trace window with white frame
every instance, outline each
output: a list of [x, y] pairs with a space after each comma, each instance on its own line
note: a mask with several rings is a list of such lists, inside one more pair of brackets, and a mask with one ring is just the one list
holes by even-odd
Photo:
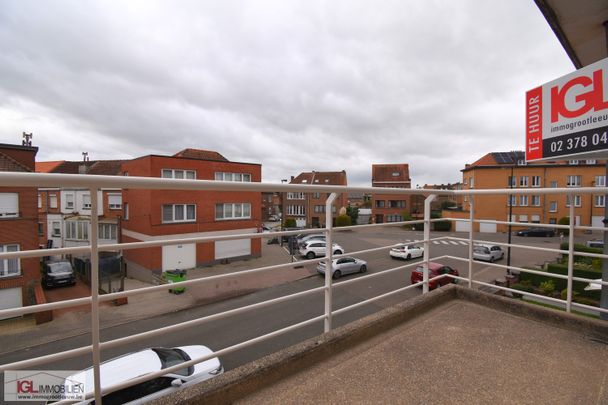
[[108, 205], [110, 210], [117, 210], [122, 209], [122, 195], [120, 194], [109, 194], [108, 197]]
[[[8, 277], [20, 275], [20, 259], [16, 258], [12, 258], [10, 259], [0, 259], [0, 277]], [[0, 245], [0, 253], [16, 252], [20, 250], [18, 244], [9, 244], [5, 245]]]
[[305, 193], [301, 192], [288, 192], [287, 195], [287, 199], [298, 200], [304, 200], [305, 198]]
[[317, 213], [324, 213], [325, 211], [325, 206], [323, 205], [315, 205], [314, 208], [314, 212]]
[[581, 176], [579, 175], [570, 175], [568, 176], [567, 177], [567, 187], [580, 187], [581, 185]]
[[196, 179], [196, 172], [192, 170], [176, 169], [161, 169], [161, 178], [184, 179]]
[[591, 164], [596, 164], [596, 160], [594, 159], [587, 159], [586, 162], [586, 164], [593, 165]]
[[58, 206], [58, 202], [57, 195], [55, 194], [50, 194], [49, 199], [49, 204], [50, 208], [57, 208]]
[[82, 196], [83, 200], [83, 209], [90, 210], [91, 208], [91, 198], [90, 194], [85, 194]]
[[196, 221], [196, 204], [167, 204], [162, 206], [162, 223], [188, 222]]
[[52, 237], [60, 237], [61, 235], [61, 223], [58, 221], [52, 221], [51, 230], [52, 233], [51, 234]]
[[99, 239], [106, 240], [116, 240], [117, 238], [117, 226], [116, 224], [104, 223], [99, 223]]
[[507, 201], [507, 205], [510, 206], [516, 206], [517, 204], [517, 196], [509, 196], [508, 200]]
[[71, 220], [65, 222], [65, 235], [66, 239], [73, 240], [88, 240], [88, 233], [89, 225], [88, 221]]
[[221, 203], [215, 205], [215, 216], [216, 220], [237, 219], [246, 219], [251, 217], [251, 203]]
[[37, 198], [37, 206], [38, 208], [42, 208], [42, 198], [40, 193], [38, 193]]
[[509, 176], [508, 179], [508, 187], [516, 187], [517, 185], [517, 177], [515, 176]]
[[245, 182], [251, 182], [251, 174], [247, 173], [243, 173], [221, 172], [215, 172], [215, 180], [218, 181], [222, 181]]
[[541, 183], [541, 177], [539, 176], [532, 176], [532, 187], [540, 187]]
[[528, 187], [529, 176], [521, 176], [520, 179], [519, 183], [520, 187]]
[[552, 182], [551, 180], [551, 188], [557, 188], [558, 184], [557, 185], [557, 181], [553, 180]]
[[549, 211], [552, 212], [557, 212], [557, 201], [550, 201], [549, 207]]
[[579, 160], [569, 160], [569, 164], [572, 165], [577, 165], [579, 164]]
[[65, 208], [68, 209], [74, 209], [74, 194], [69, 193], [68, 195], [66, 192], [65, 197]]
[[302, 216], [306, 215], [306, 211], [304, 206], [300, 205], [288, 205], [287, 208], [287, 213], [288, 215], [297, 216]]
[[317, 192], [313, 193], [313, 198], [316, 199], [320, 199], [321, 197], [321, 193]]
[[605, 187], [606, 183], [606, 176], [604, 175], [600, 176], [595, 176], [595, 186], [598, 187]]
[[528, 196], [526, 195], [521, 195], [520, 198], [520, 206], [528, 206]]
[[[579, 195], [575, 195], [574, 198], [574, 206], [576, 207], [580, 207], [581, 205], [581, 196]], [[566, 207], [570, 207], [570, 195], [566, 196]]]
[[531, 222], [534, 223], [540, 223], [540, 216], [538, 215], [532, 215], [531, 218]]
[[518, 159], [517, 161], [517, 165], [520, 166], [525, 166], [526, 164], [526, 163], [525, 159]]
[[403, 221], [403, 217], [401, 215], [397, 214], [388, 214], [387, 216], [386, 214], [387, 222], [399, 222]]
[[[469, 186], [472, 190], [474, 187], [474, 178], [472, 177], [470, 179]], [[399, 222], [397, 221], [392, 221], [395, 222]]]
[[526, 223], [528, 222], [528, 215], [519, 215], [519, 222]]
[[595, 203], [595, 207], [604, 207], [605, 205], [605, 195], [595, 195], [594, 198]]
[[531, 205], [534, 206], [540, 206], [540, 196], [538, 195], [534, 195], [532, 196], [531, 197]]
[[0, 193], [0, 218], [15, 218], [19, 216], [19, 197], [18, 193]]

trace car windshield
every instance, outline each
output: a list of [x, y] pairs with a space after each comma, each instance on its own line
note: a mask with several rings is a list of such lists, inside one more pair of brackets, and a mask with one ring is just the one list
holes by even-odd
[[48, 265], [50, 274], [51, 273], [73, 272], [72, 271], [71, 263], [67, 262], [57, 262], [55, 263], [49, 263]]
[[[191, 360], [190, 358], [183, 350], [179, 349], [156, 348], [152, 350], [158, 355], [162, 365], [162, 368], [165, 368], [180, 364], [185, 362]], [[172, 373], [185, 376], [191, 375], [194, 369], [192, 365], [190, 367], [177, 370]]]

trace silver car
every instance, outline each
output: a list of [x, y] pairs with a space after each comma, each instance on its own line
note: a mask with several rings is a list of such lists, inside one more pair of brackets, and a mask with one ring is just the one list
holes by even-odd
[[[341, 257], [343, 258], [334, 259], [332, 262], [332, 277], [336, 279], [340, 278], [342, 275], [354, 273], [363, 273], [367, 271], [367, 262], [363, 260], [352, 257]], [[323, 261], [318, 264], [317, 269], [318, 273], [325, 276], [326, 263]]]
[[502, 259], [504, 256], [504, 252], [500, 246], [496, 245], [475, 245], [473, 248], [473, 260], [480, 260], [492, 262]]

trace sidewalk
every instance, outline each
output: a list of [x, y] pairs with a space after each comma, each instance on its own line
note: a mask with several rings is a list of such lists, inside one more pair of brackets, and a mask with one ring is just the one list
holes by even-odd
[[[276, 270], [265, 271], [243, 276], [238, 275], [239, 271], [291, 262], [289, 254], [278, 245], [262, 245], [262, 257], [189, 270], [187, 276], [188, 280], [224, 274], [236, 273], [234, 277], [203, 283], [193, 287], [186, 287], [186, 291], [180, 295], [171, 294], [166, 291], [158, 291], [129, 297], [127, 306], [100, 306], [100, 323], [101, 329], [112, 327], [140, 319], [148, 318], [222, 300], [227, 298], [246, 294], [261, 289], [309, 277], [317, 272], [304, 267], [298, 262], [294, 262], [292, 267]], [[2, 321], [0, 323], [0, 354], [50, 342], [69, 337], [90, 333], [91, 317], [89, 309], [80, 308], [74, 311], [64, 311], [51, 322], [36, 326], [30, 316]], [[152, 286], [150, 284], [132, 279], [125, 279], [125, 289], [130, 290]]]

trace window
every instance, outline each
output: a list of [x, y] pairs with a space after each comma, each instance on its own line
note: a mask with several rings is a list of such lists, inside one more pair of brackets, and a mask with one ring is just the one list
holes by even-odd
[[42, 201], [41, 194], [38, 194], [37, 199], [37, 206], [38, 208], [42, 208]]
[[305, 208], [304, 206], [300, 205], [288, 205], [287, 208], [287, 214], [290, 215], [297, 216], [301, 216], [306, 215]]
[[520, 187], [528, 187], [528, 183], [529, 177], [527, 176], [522, 176], [520, 177], [520, 181], [519, 183]]
[[528, 221], [528, 216], [526, 215], [519, 215], [519, 222], [527, 223]]
[[91, 198], [90, 194], [84, 194], [83, 197], [83, 209], [88, 210], [92, 209], [91, 208]]
[[65, 194], [65, 205], [66, 209], [74, 209], [74, 194]]
[[538, 215], [532, 215], [531, 218], [531, 222], [534, 223], [540, 223], [540, 216]]
[[61, 225], [59, 221], [53, 221], [52, 224], [52, 232], [51, 236], [54, 237], [60, 237], [61, 235]]
[[108, 240], [116, 240], [117, 238], [117, 224], [101, 223], [99, 225], [99, 239]]
[[405, 208], [406, 205], [406, 201], [402, 200], [390, 200], [389, 203], [389, 207], [392, 208]]
[[88, 229], [89, 223], [86, 221], [79, 221], [74, 220], [74, 221], [65, 221], [66, 229], [66, 234], [65, 232], [66, 239], [75, 240], [88, 240]]
[[549, 207], [549, 211], [552, 212], [557, 212], [557, 201], [551, 201]]
[[401, 215], [395, 214], [388, 214], [390, 215], [386, 215], [387, 221], [388, 222], [399, 222], [403, 221], [403, 217]]
[[515, 196], [509, 196], [507, 203], [508, 206], [516, 206], [517, 204], [517, 197]]
[[588, 159], [587, 161], [586, 159], [586, 164], [590, 165], [595, 164], [596, 164], [596, 160], [594, 159]]
[[292, 199], [304, 200], [305, 198], [305, 193], [301, 192], [288, 192], [287, 195], [287, 199]]
[[539, 176], [532, 176], [532, 187], [540, 187], [541, 181], [541, 177]]
[[606, 183], [606, 176], [604, 175], [602, 176], [595, 176], [595, 186], [598, 187], [605, 187]]
[[313, 198], [316, 199], [320, 199], [320, 194], [319, 192], [315, 192], [314, 194], [313, 192]]
[[[0, 277], [6, 277], [15, 276], [20, 274], [20, 260], [17, 258], [10, 259], [0, 259]], [[0, 245], [0, 253], [16, 252], [19, 251], [19, 245], [15, 244], [11, 244], [9, 245]]]
[[531, 205], [534, 206], [540, 206], [540, 196], [538, 195], [533, 195], [531, 198]]
[[196, 220], [196, 204], [171, 204], [167, 205], [162, 205], [162, 223], [185, 222], [190, 222]]
[[594, 198], [595, 203], [595, 207], [604, 207], [605, 205], [605, 195], [595, 195]]
[[122, 195], [118, 194], [109, 194], [108, 197], [108, 203], [109, 209], [113, 210], [117, 210], [122, 209]]
[[556, 188], [558, 187], [557, 182], [558, 181], [551, 181], [551, 188]]
[[247, 182], [251, 182], [251, 174], [247, 173], [239, 173], [219, 172], [215, 172], [215, 180], [218, 181], [224, 181]]
[[57, 196], [56, 194], [50, 194], [49, 201], [50, 208], [56, 208], [58, 207], [58, 203]]
[[[581, 205], [581, 196], [579, 195], [575, 195], [574, 198], [574, 206], [576, 207], [580, 207]], [[566, 199], [566, 207], [570, 207], [570, 196], [567, 196]]]
[[517, 161], [517, 165], [519, 166], [523, 166], [526, 165], [526, 161], [523, 159], [518, 159]]
[[161, 177], [163, 178], [184, 179], [196, 179], [196, 172], [191, 170], [173, 169], [162, 169], [161, 173]]
[[549, 224], [557, 224], [557, 219], [555, 218], [550, 218], [549, 220]]
[[517, 177], [515, 176], [509, 176], [508, 179], [508, 187], [516, 187], [517, 185]]
[[4, 218], [19, 217], [19, 198], [18, 193], [0, 193], [0, 218]]
[[570, 175], [568, 176], [567, 177], [567, 187], [580, 187], [581, 185], [581, 176], [579, 175]]
[[577, 160], [569, 160], [569, 164], [572, 165], [578, 165], [579, 163], [579, 161]]
[[215, 219], [245, 219], [251, 217], [251, 203], [225, 203], [223, 204], [216, 204], [216, 212]]
[[474, 188], [474, 178], [472, 177], [471, 176], [469, 186], [471, 189]]
[[528, 196], [526, 195], [521, 195], [520, 198], [520, 206], [528, 206]]
[[384, 208], [385, 206], [385, 201], [383, 200], [376, 200], [376, 208]]
[[124, 203], [124, 213], [123, 211], [124, 220], [129, 220], [129, 205], [128, 203]]
[[315, 205], [314, 208], [314, 212], [317, 213], [324, 213], [325, 211], [325, 206], [323, 205]]
[[44, 234], [44, 230], [43, 223], [39, 222], [38, 225], [38, 235], [41, 236]]

